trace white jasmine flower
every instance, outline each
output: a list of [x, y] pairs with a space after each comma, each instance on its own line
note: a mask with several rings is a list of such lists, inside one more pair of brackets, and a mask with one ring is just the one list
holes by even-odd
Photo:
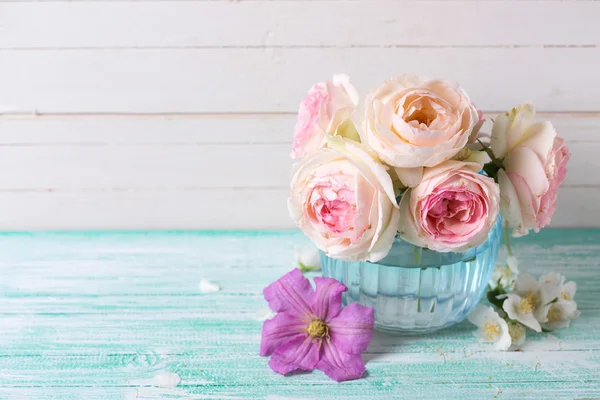
[[511, 336], [509, 332], [509, 328], [505, 320], [499, 316], [497, 312], [491, 307], [478, 304], [468, 316], [468, 320], [479, 328], [473, 333], [482, 341], [490, 342], [494, 343], [494, 347], [499, 350], [507, 350], [511, 345]]
[[160, 372], [153, 377], [152, 382], [152, 386], [164, 388], [174, 388], [178, 386], [181, 382], [181, 377], [177, 373], [167, 372]]
[[310, 271], [317, 271], [321, 270], [321, 266], [319, 250], [313, 246], [314, 247], [296, 248], [294, 254], [295, 261], [297, 265], [303, 273]]
[[542, 327], [547, 330], [552, 330], [558, 328], [568, 327], [570, 325], [570, 321], [578, 317], [580, 313], [577, 309], [576, 303], [572, 301], [567, 302], [565, 301], [558, 301], [550, 305], [547, 315], [547, 322], [542, 323]]
[[512, 256], [508, 256], [505, 263], [496, 265], [496, 267], [489, 284], [492, 289], [498, 288], [498, 285], [505, 289], [512, 287], [515, 280], [519, 273], [518, 265], [518, 261], [516, 257]]
[[511, 344], [510, 348], [511, 350], [520, 348], [526, 340], [526, 328], [521, 323], [512, 320], [507, 322], [508, 328], [509, 333], [511, 338]]
[[576, 282], [570, 281], [565, 283], [565, 276], [556, 272], [543, 274], [539, 279], [539, 283], [548, 285], [557, 286], [559, 294], [557, 301], [551, 305], [548, 311], [546, 323], [541, 325], [546, 329], [553, 329], [567, 327], [570, 325], [570, 321], [578, 317], [580, 313], [577, 309], [577, 304], [574, 300], [576, 289]]
[[538, 332], [542, 331], [540, 323], [547, 323], [547, 315], [552, 302], [556, 300], [560, 294], [558, 286], [551, 283], [544, 282], [540, 284], [531, 274], [520, 274], [516, 281], [514, 291], [504, 297], [506, 298], [503, 304], [503, 309], [508, 315], [510, 319], [515, 320], [532, 329]]
[[576, 291], [576, 282], [572, 281], [565, 283], [565, 276], [559, 273], [555, 272], [551, 272], [542, 275], [539, 279], [539, 284], [545, 284], [552, 285], [557, 287], [559, 291], [558, 302], [565, 301], [569, 302], [573, 301]]
[[577, 317], [580, 313], [577, 309], [577, 305], [574, 299], [576, 291], [576, 283], [572, 281], [565, 283], [565, 276], [556, 272], [552, 272], [542, 275], [539, 280], [539, 283], [555, 286], [558, 288], [559, 293], [557, 301], [550, 306], [547, 317], [547, 322], [543, 325], [545, 329], [552, 329], [565, 327], [569, 326], [571, 320]]

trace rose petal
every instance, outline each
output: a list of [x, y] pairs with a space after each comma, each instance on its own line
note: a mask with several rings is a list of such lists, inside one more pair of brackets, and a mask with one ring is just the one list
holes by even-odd
[[538, 156], [542, 160], [546, 160], [552, 149], [556, 135], [556, 132], [551, 122], [547, 121], [541, 121], [543, 122], [538, 122], [531, 125], [527, 128], [517, 145], [521, 147], [531, 148]]
[[334, 279], [326, 277], [315, 277], [316, 292], [312, 302], [312, 309], [315, 315], [321, 320], [326, 322], [339, 314], [342, 308], [342, 293], [348, 290], [346, 286]]
[[364, 363], [360, 354], [350, 354], [342, 351], [330, 343], [323, 342], [321, 359], [317, 365], [317, 369], [323, 371], [327, 376], [336, 381], [339, 382], [360, 378], [364, 373], [365, 369]]
[[312, 338], [303, 336], [299, 336], [291, 340], [280, 347], [275, 351], [269, 361], [269, 365], [272, 370], [283, 375], [295, 370], [301, 370], [312, 371], [319, 361], [319, 343], [312, 343]]
[[393, 245], [393, 242], [397, 231], [398, 225], [400, 218], [400, 212], [398, 209], [394, 208], [391, 213], [389, 221], [386, 228], [380, 233], [379, 239], [372, 248], [370, 253], [369, 262], [377, 262], [386, 257], [390, 250]]
[[409, 168], [405, 168], [395, 167], [395, 171], [398, 177], [403, 184], [408, 187], [416, 187], [422, 181], [423, 175], [423, 167]]
[[533, 196], [541, 196], [549, 190], [549, 183], [545, 169], [545, 160], [541, 160], [537, 155], [534, 150], [526, 147], [518, 147], [508, 154], [504, 162], [506, 172], [509, 176], [514, 173], [522, 176], [529, 187]]
[[269, 320], [264, 321], [263, 325], [260, 352], [261, 357], [270, 355], [279, 347], [283, 344], [298, 336], [306, 337], [302, 330], [307, 326], [308, 321], [303, 321], [297, 316], [286, 313], [279, 313]]
[[337, 316], [328, 322], [330, 335], [332, 344], [346, 353], [358, 354], [365, 352], [372, 337], [374, 321], [374, 311], [372, 307], [366, 307], [357, 303], [352, 303], [344, 308]]
[[271, 309], [276, 312], [281, 312], [292, 311], [300, 315], [307, 315], [311, 313], [310, 305], [310, 300], [314, 292], [308, 280], [302, 274], [300, 270], [296, 268], [285, 275], [275, 282], [266, 287], [263, 292], [265, 300], [267, 301]]
[[501, 199], [501, 211], [503, 216], [507, 222], [509, 227], [515, 229], [513, 232], [513, 236], [521, 235], [528, 232], [522, 225], [521, 207], [516, 189], [505, 171], [501, 169], [498, 172], [498, 182], [500, 187]]

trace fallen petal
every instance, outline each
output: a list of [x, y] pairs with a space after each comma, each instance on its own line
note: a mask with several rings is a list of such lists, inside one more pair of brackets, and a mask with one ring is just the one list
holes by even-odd
[[255, 319], [262, 322], [273, 318], [273, 317], [277, 314], [272, 311], [267, 309], [263, 309], [256, 312]]
[[216, 284], [206, 279], [202, 278], [199, 284], [199, 288], [202, 293], [211, 293], [218, 292], [221, 288]]
[[173, 388], [179, 385], [181, 379], [179, 375], [175, 373], [169, 372], [162, 372], [155, 375], [152, 380], [152, 385], [156, 387], [167, 388]]

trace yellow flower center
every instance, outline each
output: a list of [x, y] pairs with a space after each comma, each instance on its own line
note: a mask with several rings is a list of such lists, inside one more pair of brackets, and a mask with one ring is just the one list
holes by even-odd
[[499, 335], [500, 331], [498, 324], [491, 322], [486, 322], [484, 325], [483, 329], [483, 333], [489, 340], [493, 340]]
[[538, 294], [530, 290], [527, 294], [520, 299], [519, 306], [520, 311], [524, 314], [530, 314], [535, 311], [539, 301], [539, 297]]
[[571, 296], [570, 293], [569, 293], [565, 290], [564, 289], [561, 293], [561, 296], [564, 300], [569, 301], [571, 300]]
[[327, 336], [328, 332], [328, 327], [324, 322], [319, 319], [313, 319], [310, 323], [307, 328], [307, 333], [313, 338], [319, 338], [319, 339], [324, 337]]
[[560, 309], [559, 309], [553, 305], [550, 309], [547, 316], [548, 320], [548, 322], [553, 322], [560, 321], [562, 316], [561, 313]]

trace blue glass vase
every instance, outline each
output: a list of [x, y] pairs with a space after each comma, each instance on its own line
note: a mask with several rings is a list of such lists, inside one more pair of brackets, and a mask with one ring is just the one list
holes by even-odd
[[502, 225], [501, 218], [498, 218], [485, 243], [464, 253], [441, 253], [414, 246], [396, 237], [388, 256], [376, 263], [364, 262], [349, 262], [333, 259], [321, 253], [322, 272], [324, 276], [332, 277], [346, 285], [348, 290], [343, 296], [344, 305], [355, 302], [375, 308], [375, 328], [386, 333], [399, 334], [424, 333], [446, 328], [463, 320], [483, 296], [494, 269], [501, 239]]

